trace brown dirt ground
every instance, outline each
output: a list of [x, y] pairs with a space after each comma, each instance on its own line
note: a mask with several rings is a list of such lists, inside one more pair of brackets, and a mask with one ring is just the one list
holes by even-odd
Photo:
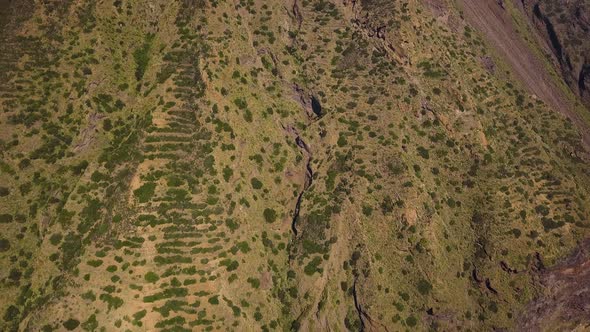
[[539, 277], [544, 294], [529, 305], [519, 322], [519, 330], [525, 331], [566, 330], [580, 329], [585, 330], [590, 329], [590, 240], [587, 240], [561, 263], [550, 269], [541, 272]]
[[511, 68], [514, 74], [528, 91], [541, 99], [554, 109], [568, 117], [578, 126], [586, 147], [590, 147], [590, 129], [585, 121], [574, 110], [570, 101], [556, 83], [548, 72], [543, 62], [537, 57], [518, 33], [508, 12], [499, 5], [497, 0], [483, 0], [479, 1], [465, 0], [457, 0], [463, 10], [466, 21], [484, 35], [485, 38]]

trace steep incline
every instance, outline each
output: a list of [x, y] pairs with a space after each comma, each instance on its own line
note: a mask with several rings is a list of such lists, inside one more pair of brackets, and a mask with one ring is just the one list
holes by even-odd
[[[0, 330], [171, 331], [336, 330], [365, 331], [510, 329], [544, 323], [528, 319], [530, 310], [554, 307], [542, 282], [580, 262], [552, 267], [588, 237], [590, 217], [590, 170], [582, 141], [583, 117], [571, 123], [559, 107], [570, 102], [528, 56], [505, 60], [511, 49], [525, 47], [513, 34], [506, 39], [486, 40], [487, 23], [505, 24], [504, 29], [522, 30], [496, 9], [470, 7], [473, 14], [489, 9], [499, 15], [487, 22], [464, 20], [455, 2], [438, 0], [288, 1], [121, 0], [111, 1], [71, 0], [3, 3], [1, 39], [11, 47], [0, 54], [0, 255]], [[25, 16], [15, 15], [21, 6], [29, 6]], [[505, 71], [524, 63], [515, 76]]]
[[590, 27], [590, 2], [586, 0], [566, 1], [540, 1], [524, 0], [518, 2], [518, 6], [524, 11], [537, 31], [544, 38], [544, 43], [551, 51], [554, 60], [563, 79], [574, 93], [581, 98], [582, 102], [590, 109], [590, 42], [588, 38]]
[[[501, 58], [509, 66], [505, 69], [510, 70], [529, 92], [536, 95], [540, 99], [547, 103], [555, 110], [564, 114], [569, 118], [580, 128], [587, 146], [590, 146], [590, 129], [586, 123], [590, 113], [586, 110], [576, 107], [575, 101], [568, 94], [560, 83], [561, 79], [557, 78], [553, 64], [545, 59], [543, 53], [546, 49], [544, 45], [537, 45], [536, 31], [527, 31], [527, 25], [517, 27], [514, 16], [520, 16], [520, 12], [513, 8], [511, 2], [489, 0], [478, 2], [460, 0], [460, 5], [468, 22], [484, 35], [486, 39]], [[522, 23], [524, 18], [520, 17]]]

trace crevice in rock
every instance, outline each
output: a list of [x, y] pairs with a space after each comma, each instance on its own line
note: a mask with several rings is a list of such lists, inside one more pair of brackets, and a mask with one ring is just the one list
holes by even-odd
[[314, 96], [312, 96], [311, 99], [311, 103], [312, 111], [317, 115], [315, 116], [321, 117], [322, 115], [322, 108], [321, 104], [318, 99]]
[[538, 3], [533, 6], [533, 13], [537, 19], [543, 22], [544, 25], [551, 44], [562, 67], [564, 63], [563, 49], [556, 32], [549, 18], [545, 16], [542, 12], [539, 4]]
[[325, 287], [324, 289], [321, 294], [322, 294], [317, 304], [315, 314], [316, 319], [320, 320], [320, 313], [322, 309], [322, 307], [324, 303], [327, 299], [327, 293]]
[[313, 93], [308, 91], [297, 84], [293, 84], [292, 88], [294, 93], [294, 97], [296, 101], [298, 101], [305, 111], [308, 119], [310, 123], [316, 121], [322, 117], [325, 113], [321, 104], [319, 100]]
[[357, 289], [357, 285], [358, 277], [355, 277], [352, 290], [353, 299], [355, 308], [361, 325], [359, 330], [364, 331], [366, 326], [365, 321], [365, 320], [369, 320], [370, 322], [370, 318], [368, 315], [363, 309], [358, 297]]
[[542, 258], [539, 252], [535, 252], [534, 258], [532, 264], [532, 270], [537, 272], [541, 272], [545, 270], [545, 266], [542, 260]]
[[304, 191], [301, 191], [298, 196], [297, 201], [295, 206], [292, 220], [291, 225], [291, 229], [294, 235], [296, 236], [298, 235], [298, 231], [296, 225], [297, 222], [299, 217], [300, 207]]
[[260, 57], [261, 56], [268, 54], [271, 59], [273, 65], [271, 71], [273, 75], [278, 77], [282, 79], [283, 77], [280, 71], [279, 70], [279, 61], [276, 55], [268, 48], [265, 47], [263, 48], [258, 49], [257, 53]]
[[299, 233], [297, 229], [297, 222], [299, 218], [301, 204], [303, 199], [303, 196], [308, 188], [312, 185], [313, 179], [313, 170], [311, 166], [312, 160], [312, 155], [311, 150], [307, 143], [303, 140], [299, 134], [296, 129], [291, 126], [284, 127], [283, 125], [283, 129], [289, 134], [295, 138], [295, 142], [297, 146], [300, 150], [304, 156], [305, 164], [305, 176], [302, 190], [300, 192], [297, 197], [297, 199], [294, 210], [291, 225], [291, 230], [296, 237]]
[[374, 19], [374, 12], [377, 8], [366, 8], [365, 4], [361, 1], [357, 7], [357, 1], [353, 0], [352, 2], [344, 1], [344, 6], [350, 6], [352, 14], [351, 21], [354, 27], [369, 39], [375, 41], [375, 47], [386, 55], [390, 59], [401, 65], [407, 65], [411, 63], [410, 59], [406, 55], [404, 51], [399, 47], [394, 47], [394, 43], [388, 36], [387, 30], [388, 26], [382, 22]]
[[588, 79], [590, 82], [590, 64], [584, 64], [579, 74], [578, 81], [578, 87], [580, 95], [581, 96], [585, 96], [586, 91], [587, 87], [586, 84], [587, 84], [586, 80]]
[[[542, 288], [542, 293], [528, 304], [518, 320], [517, 330], [524, 331], [538, 331], [549, 322], [569, 321], [572, 317], [576, 318], [576, 325], [587, 326], [590, 321], [590, 314], [587, 309], [590, 304], [588, 281], [590, 277], [590, 240], [586, 239], [582, 242], [567, 256], [562, 258], [558, 264], [548, 268], [537, 268], [537, 271], [532, 271], [532, 276], [537, 279]], [[540, 254], [536, 253], [531, 264], [542, 265]]]
[[515, 274], [518, 273], [518, 270], [511, 268], [505, 261], [501, 261], [500, 264], [500, 266], [502, 269], [504, 271], [511, 274]]
[[293, 3], [292, 9], [292, 13], [294, 17], [297, 22], [298, 26], [297, 25], [297, 30], [300, 30], [302, 25], [303, 17], [299, 8], [298, 1], [296, 0]]
[[387, 326], [378, 321], [374, 321], [368, 313], [363, 307], [360, 300], [357, 288], [358, 277], [356, 275], [353, 283], [352, 292], [355, 309], [357, 313], [361, 325], [358, 331], [365, 331], [368, 326], [370, 327], [369, 330], [375, 330], [375, 329], [388, 332], [389, 330]]
[[307, 189], [311, 186], [313, 179], [313, 171], [311, 167], [311, 155], [307, 146], [303, 140], [298, 136], [297, 136], [296, 140], [297, 144], [302, 150], [306, 156], [305, 171], [305, 179], [304, 183], [303, 188], [300, 193], [299, 193], [294, 211], [291, 228], [295, 236], [298, 236], [297, 223], [299, 216], [300, 208], [303, 197]]
[[486, 278], [485, 283], [486, 288], [491, 292], [496, 295], [498, 294], [498, 292], [491, 284], [491, 282], [489, 278]]
[[472, 275], [472, 279], [477, 283], [481, 283], [482, 281], [478, 276], [477, 268], [475, 267], [474, 267], [471, 274]]

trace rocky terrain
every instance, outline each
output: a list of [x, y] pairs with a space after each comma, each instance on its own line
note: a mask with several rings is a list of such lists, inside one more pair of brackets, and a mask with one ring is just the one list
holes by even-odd
[[584, 330], [590, 322], [585, 296], [588, 273], [588, 239], [590, 231], [590, 113], [588, 109], [587, 41], [588, 3], [583, 1], [482, 0], [336, 0], [237, 1], [199, 0], [0, 0], [0, 271], [0, 331], [269, 331]]
[[590, 42], [588, 38], [590, 31], [590, 2], [586, 0], [566, 1], [538, 1], [522, 0], [519, 6], [526, 14], [530, 21], [542, 38], [546, 47], [550, 49], [553, 61], [559, 68], [564, 80], [573, 92], [577, 94], [586, 106], [590, 106]]

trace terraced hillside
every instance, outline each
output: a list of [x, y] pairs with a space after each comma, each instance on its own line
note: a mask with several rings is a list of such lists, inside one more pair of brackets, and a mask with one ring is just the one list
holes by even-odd
[[[586, 274], [585, 246], [577, 247], [589, 236], [590, 186], [588, 112], [558, 80], [556, 63], [542, 56], [543, 46], [517, 4], [489, 1], [490, 6], [509, 6], [504, 22], [509, 22], [515, 49], [524, 47], [536, 61], [521, 71], [490, 36], [488, 21], [478, 24], [465, 2], [434, 0], [293, 1], [27, 0], [0, 2], [0, 187], [0, 316], [0, 331], [157, 331], [352, 330], [373, 331], [569, 329], [588, 325], [588, 315], [567, 316], [571, 308], [578, 308], [574, 292]], [[537, 69], [548, 93], [536, 94], [534, 82], [522, 79]]]

